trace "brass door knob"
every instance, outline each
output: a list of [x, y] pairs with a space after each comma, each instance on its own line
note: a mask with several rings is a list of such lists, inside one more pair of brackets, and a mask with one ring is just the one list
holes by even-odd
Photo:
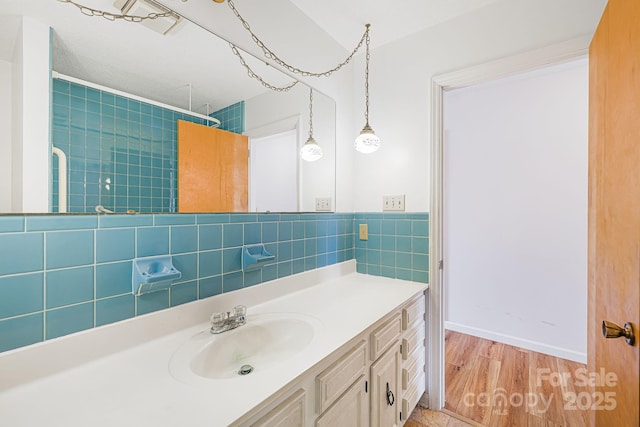
[[625, 337], [627, 344], [633, 346], [635, 342], [635, 337], [632, 325], [629, 323], [625, 323], [624, 328], [621, 327], [614, 323], [607, 321], [602, 321], [602, 330], [604, 338], [614, 338]]

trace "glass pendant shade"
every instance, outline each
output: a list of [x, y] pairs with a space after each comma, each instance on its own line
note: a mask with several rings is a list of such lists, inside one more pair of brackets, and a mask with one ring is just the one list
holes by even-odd
[[372, 128], [367, 123], [362, 130], [359, 136], [356, 138], [354, 146], [357, 151], [366, 154], [375, 152], [380, 146], [381, 142], [379, 138], [375, 134]]
[[321, 158], [323, 154], [321, 147], [317, 143], [311, 135], [306, 142], [300, 150], [300, 155], [303, 160], [311, 162], [315, 161]]

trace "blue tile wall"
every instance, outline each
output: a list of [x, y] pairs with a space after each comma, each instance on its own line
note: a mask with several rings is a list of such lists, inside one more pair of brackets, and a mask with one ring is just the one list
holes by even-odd
[[[0, 216], [0, 351], [4, 351], [212, 296], [319, 267], [354, 259], [354, 214], [182, 214], [166, 215], [139, 214], [135, 215], [65, 215]], [[170, 289], [136, 297], [131, 292], [132, 260], [137, 257], [170, 254], [176, 267], [184, 274]], [[245, 273], [241, 269], [241, 248], [245, 242], [265, 244], [268, 251], [276, 256], [276, 261], [260, 270]]]
[[236, 133], [243, 133], [245, 129], [245, 101], [241, 101], [212, 113], [211, 116], [216, 118], [221, 121], [220, 129]]
[[[173, 212], [175, 208], [176, 190], [177, 120], [184, 120], [205, 125], [203, 119], [57, 78], [53, 80], [52, 113], [52, 144], [66, 152], [68, 164], [68, 182], [69, 212], [93, 212], [96, 205], [100, 204], [111, 210], [124, 212], [130, 209], [139, 212]], [[53, 210], [58, 211], [58, 161], [53, 161]], [[244, 117], [244, 105], [230, 109], [226, 114], [234, 125], [238, 120], [232, 111], [241, 110]]]
[[355, 237], [355, 255], [357, 263], [357, 271], [362, 273], [406, 280], [428, 283], [429, 279], [429, 213], [356, 213], [354, 219], [354, 229], [358, 230], [360, 224], [368, 224], [368, 240], [360, 240], [356, 232]]

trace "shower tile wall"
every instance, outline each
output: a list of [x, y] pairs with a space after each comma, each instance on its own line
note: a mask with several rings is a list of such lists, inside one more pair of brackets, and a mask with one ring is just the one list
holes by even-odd
[[221, 121], [220, 129], [240, 134], [244, 132], [245, 118], [244, 120], [245, 112], [245, 101], [241, 101], [212, 113], [211, 116], [216, 118]]
[[[177, 119], [204, 124], [204, 120], [182, 113], [61, 79], [53, 79], [53, 115], [52, 138], [53, 145], [63, 150], [68, 157], [68, 188], [69, 212], [93, 212], [96, 205], [100, 204], [109, 209], [121, 212], [132, 210], [139, 212], [175, 212], [176, 190]], [[54, 157], [53, 166], [53, 211], [58, 211], [58, 161]]]

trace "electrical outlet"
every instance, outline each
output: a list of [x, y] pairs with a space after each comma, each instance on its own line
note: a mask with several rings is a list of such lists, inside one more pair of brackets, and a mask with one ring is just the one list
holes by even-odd
[[396, 195], [394, 196], [383, 196], [383, 211], [405, 211], [405, 195]]
[[327, 197], [325, 198], [316, 198], [316, 211], [331, 211], [331, 197]]

